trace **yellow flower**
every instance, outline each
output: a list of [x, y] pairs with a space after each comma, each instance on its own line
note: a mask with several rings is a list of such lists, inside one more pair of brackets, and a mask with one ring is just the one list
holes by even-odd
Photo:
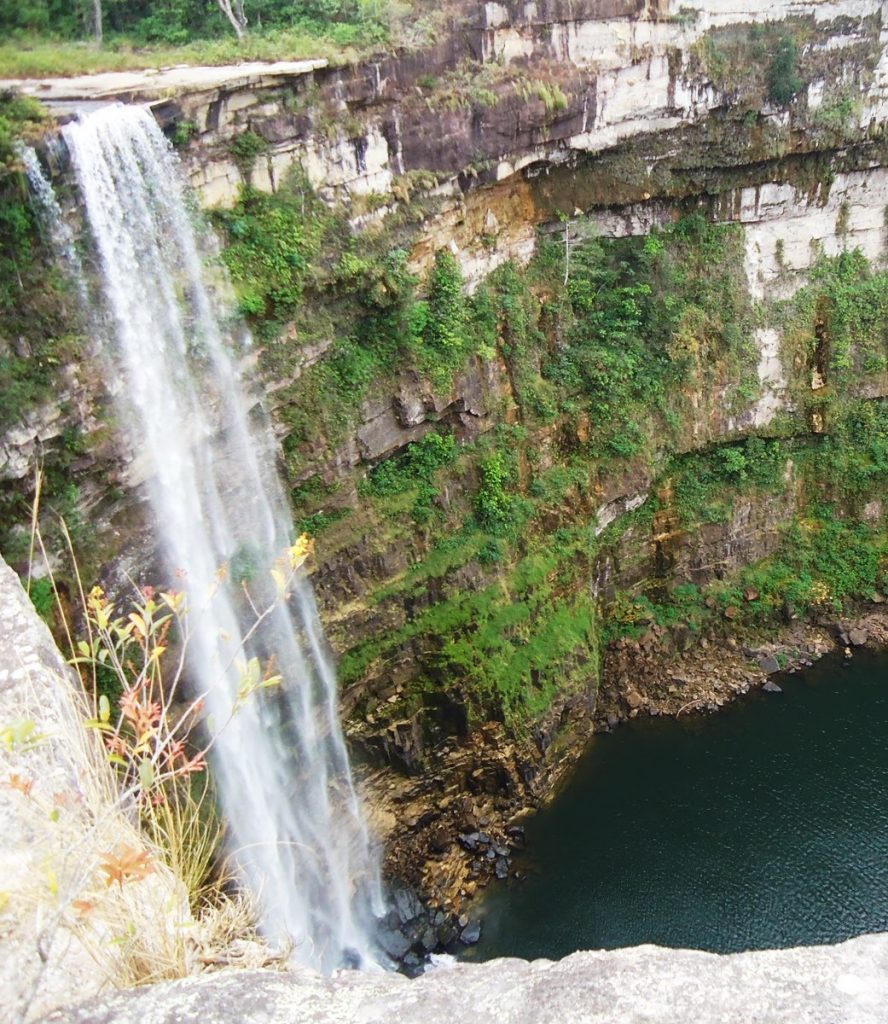
[[302, 565], [312, 551], [314, 542], [307, 533], [303, 533], [288, 550], [288, 558], [291, 569], [295, 569]]

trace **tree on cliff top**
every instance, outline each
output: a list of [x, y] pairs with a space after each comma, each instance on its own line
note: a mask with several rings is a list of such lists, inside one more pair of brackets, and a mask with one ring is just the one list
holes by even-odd
[[247, 29], [247, 19], [244, 11], [243, 0], [216, 0], [220, 9], [225, 15], [231, 24], [239, 40], [243, 39]]

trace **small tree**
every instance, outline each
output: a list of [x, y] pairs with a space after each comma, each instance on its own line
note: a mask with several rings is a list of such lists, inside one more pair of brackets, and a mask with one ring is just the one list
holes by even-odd
[[[246, 35], [248, 22], [244, 9], [243, 0], [217, 0], [217, 4], [222, 12], [227, 18], [233, 27], [239, 41], [243, 41]], [[100, 2], [100, 0], [95, 0], [95, 2]]]
[[98, 47], [101, 47], [103, 42], [103, 15], [102, 0], [93, 0], [93, 12], [94, 32], [95, 42]]

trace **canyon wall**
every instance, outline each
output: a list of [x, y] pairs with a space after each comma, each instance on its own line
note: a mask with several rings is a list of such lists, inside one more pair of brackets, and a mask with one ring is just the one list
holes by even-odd
[[[884, 399], [888, 392], [882, 269], [886, 242], [888, 74], [884, 4], [864, 0], [813, 3], [550, 2], [466, 4], [432, 45], [346, 68], [314, 63], [163, 76], [23, 85], [65, 117], [82, 99], [147, 101], [179, 150], [184, 169], [217, 224], [238, 300], [258, 339], [246, 365], [273, 416], [299, 522], [316, 535], [315, 582], [331, 641], [340, 657], [343, 698], [354, 746], [371, 759], [417, 775], [419, 795], [438, 809], [410, 827], [453, 847], [453, 831], [495, 808], [534, 799], [547, 789], [550, 769], [593, 724], [603, 652], [616, 640], [635, 644], [653, 629], [668, 648], [713, 629], [754, 630], [880, 593], [882, 585]], [[148, 468], [117, 441], [90, 325], [79, 325], [75, 358], [58, 358], [52, 382], [0, 435], [9, 560], [22, 564], [29, 480], [39, 458], [54, 473], [49, 507], [78, 516], [85, 560], [112, 580], [151, 578], [151, 541], [138, 495]], [[863, 544], [853, 572], [829, 565], [823, 549]], [[25, 327], [6, 346], [25, 362], [38, 348]], [[63, 180], [65, 155], [48, 143], [43, 157]], [[70, 297], [58, 300], [57, 321], [73, 320]]]

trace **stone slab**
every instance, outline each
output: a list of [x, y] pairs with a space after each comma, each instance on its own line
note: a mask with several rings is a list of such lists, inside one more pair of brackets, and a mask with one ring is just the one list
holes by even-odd
[[499, 1024], [658, 1024], [884, 1024], [888, 1004], [888, 933], [859, 937], [838, 945], [720, 955], [696, 951], [643, 946], [613, 951], [579, 952], [557, 962], [508, 959], [438, 968], [414, 981], [395, 974], [346, 972], [330, 979], [305, 973], [231, 972], [109, 995], [45, 1017], [52, 1024], [288, 1024], [310, 1021], [314, 1024], [432, 1024], [476, 1024], [480, 1020], [494, 1020]]

